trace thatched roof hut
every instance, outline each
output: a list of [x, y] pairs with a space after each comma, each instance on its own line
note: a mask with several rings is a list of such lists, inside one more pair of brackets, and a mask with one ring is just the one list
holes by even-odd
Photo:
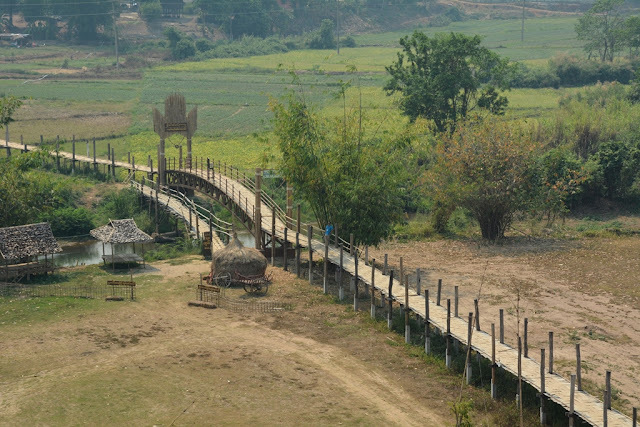
[[35, 256], [52, 254], [62, 252], [61, 248], [53, 235], [51, 228], [48, 222], [35, 224], [0, 228], [0, 257], [5, 260], [17, 260]]
[[123, 219], [121, 220], [112, 220], [107, 224], [98, 228], [91, 230], [89, 235], [105, 243], [117, 244], [136, 243], [145, 243], [150, 242], [153, 240], [150, 236], [139, 229], [133, 219]]
[[235, 235], [225, 248], [215, 251], [212, 255], [212, 260], [211, 267], [212, 277], [223, 274], [230, 274], [233, 278], [238, 273], [244, 276], [255, 276], [264, 275], [267, 267], [267, 260], [264, 255], [254, 248], [246, 248]]

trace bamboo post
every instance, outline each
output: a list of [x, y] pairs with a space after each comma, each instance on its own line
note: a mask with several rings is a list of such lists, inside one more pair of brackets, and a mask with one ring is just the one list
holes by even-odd
[[425, 352], [426, 354], [430, 354], [431, 347], [430, 338], [430, 330], [429, 307], [429, 292], [426, 288], [424, 292], [425, 296]]
[[[404, 300], [405, 302], [404, 306], [405, 312], [405, 343], [408, 344], [410, 343], [410, 322], [409, 324], [410, 319], [409, 298], [409, 291], [408, 293], [409, 287], [408, 280], [406, 280], [404, 288], [405, 292], [404, 291], [405, 296]], [[401, 259], [401, 267], [402, 265], [402, 256]]]
[[574, 427], [575, 418], [574, 417], [574, 407], [575, 393], [575, 389], [576, 375], [572, 374], [570, 378], [570, 400], [568, 416], [569, 418], [569, 427]]
[[[262, 177], [263, 173], [261, 168], [256, 168], [255, 173], [255, 197], [254, 208], [255, 242], [255, 249], [261, 249], [262, 237], [262, 227], [261, 204], [261, 195]], [[275, 233], [272, 237], [272, 243], [275, 242]], [[190, 152], [188, 160], [191, 164]], [[272, 214], [275, 215], [275, 210], [272, 210]], [[286, 248], [286, 241], [284, 247]]]
[[273, 206], [271, 210], [272, 216], [271, 214], [272, 219], [271, 228], [271, 262], [272, 266], [275, 265], [275, 252], [276, 238], [275, 234], [276, 230], [276, 216], [275, 209]]
[[385, 254], [384, 257], [383, 271], [383, 275], [387, 275], [388, 273], [388, 254]]
[[492, 323], [491, 326], [492, 348], [492, 353], [491, 376], [491, 395], [492, 399], [497, 400], [497, 393], [496, 370], [497, 372], [496, 357], [495, 344], [496, 340], [495, 331], [495, 323]]
[[375, 294], [375, 259], [374, 257], [371, 261], [372, 268], [371, 269], [371, 283], [370, 306], [370, 314], [372, 319], [375, 319], [376, 315]]
[[368, 246], [365, 246], [365, 265], [369, 265], [369, 261]]
[[393, 269], [390, 273], [389, 277], [388, 296], [388, 315], [387, 319], [388, 325], [388, 329], [392, 329], [392, 316], [393, 312], [392, 311], [393, 309], [392, 304], [393, 300], [392, 298], [393, 276]]
[[92, 141], [93, 155], [93, 161], [94, 171], [97, 172], [97, 168], [96, 153], [96, 140], [94, 136]]
[[478, 331], [482, 330], [480, 329], [479, 314], [479, 304], [478, 299], [474, 299], [475, 313], [475, 322], [476, 330]]
[[359, 266], [357, 252], [354, 259], [355, 268], [354, 283], [354, 289], [356, 296], [358, 293], [359, 275], [358, 268]]
[[296, 259], [296, 274], [299, 279], [301, 277], [300, 258], [300, 254], [301, 250], [300, 245], [300, 240], [299, 238], [300, 234], [298, 230], [296, 233], [296, 251], [295, 255]]
[[284, 231], [284, 235], [283, 254], [283, 259], [284, 271], [288, 271], [288, 255], [287, 257], [288, 242], [287, 244], [288, 239], [287, 234], [288, 236], [288, 229], [285, 225]]
[[336, 247], [338, 247], [340, 243], [338, 231], [339, 226], [337, 225], [339, 224], [335, 224], [334, 227], [334, 235], [335, 243]]
[[328, 252], [329, 240], [329, 236], [325, 234], [324, 237], [324, 249], [323, 272], [323, 291], [325, 295], [328, 293]]
[[499, 312], [499, 331], [500, 343], [504, 345], [504, 309], [500, 309]]
[[528, 358], [528, 318], [525, 318], [524, 321], [524, 357], [527, 358]]
[[301, 205], [299, 204], [297, 204], [297, 210], [296, 229], [297, 233], [300, 233], [301, 231]]
[[351, 257], [357, 256], [357, 253], [354, 252], [354, 234], [352, 233], [350, 233], [350, 241], [349, 252]]
[[112, 174], [115, 180], [116, 175], [115, 164], [115, 148], [112, 148], [111, 155], [111, 160]]
[[517, 401], [519, 410], [523, 409], [522, 408], [522, 340], [520, 336], [518, 336], [518, 353], [517, 376], [518, 382], [517, 389], [518, 397]]
[[456, 317], [456, 319], [459, 315], [459, 286], [456, 285], [454, 288], [454, 317]]
[[635, 406], [632, 411], [632, 427], [637, 427], [637, 409]]
[[471, 349], [472, 349], [471, 344], [473, 325], [473, 311], [468, 314], [468, 337], [467, 344], [468, 342], [467, 353], [466, 378], [466, 381], [469, 386], [471, 384], [472, 372]]
[[450, 340], [451, 342], [450, 331], [451, 309], [451, 300], [447, 298], [447, 317], [446, 328], [447, 326], [446, 333], [446, 345], [445, 362], [447, 368], [451, 368], [452, 355], [451, 352], [451, 345]]
[[342, 282], [343, 265], [343, 261], [344, 253], [343, 246], [340, 242], [339, 249], [339, 266], [338, 275], [339, 295], [339, 299], [341, 302], [344, 298], [344, 290]]
[[292, 228], [293, 206], [293, 189], [290, 183], [287, 181], [286, 188], [286, 228]]
[[581, 375], [581, 360], [580, 345], [578, 342], [576, 345], [576, 361], [577, 359], [576, 368], [577, 390], [582, 392]]
[[354, 312], [357, 312], [358, 310], [358, 290], [357, 279], [354, 278], [355, 286], [353, 297], [353, 306]]
[[606, 372], [605, 379], [605, 388], [607, 397], [606, 404], [606, 408], [610, 410], [611, 408], [611, 399], [612, 401], [611, 394], [611, 371], [607, 370]]
[[549, 374], [553, 374], [553, 333], [551, 330], [549, 333]]
[[545, 394], [545, 349], [543, 348], [541, 349], [540, 374], [540, 382], [541, 386], [539, 395], [540, 401], [540, 422], [542, 425], [546, 425], [546, 417], [544, 396]]
[[607, 404], [608, 394], [606, 389], [604, 390], [603, 401], [603, 427], [608, 427], [608, 411]]
[[308, 243], [309, 253], [309, 271], [308, 276], [309, 284], [312, 284], [313, 280], [313, 273], [312, 269], [313, 265], [313, 256], [312, 239], [313, 227], [310, 225], [308, 225], [307, 232]]
[[417, 295], [421, 295], [421, 272], [420, 268], [417, 268], [416, 271], [416, 293]]
[[[72, 174], [75, 174], [76, 153], [76, 146], [75, 135], [73, 135], [72, 138]], [[42, 144], [42, 140], [41, 138], [41, 142]]]

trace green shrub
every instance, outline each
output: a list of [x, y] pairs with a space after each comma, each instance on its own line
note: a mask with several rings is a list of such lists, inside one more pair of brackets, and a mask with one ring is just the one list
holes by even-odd
[[324, 19], [321, 24], [320, 29], [314, 33], [308, 44], [310, 49], [332, 49], [336, 47], [336, 41], [334, 35], [334, 22], [329, 19]]
[[94, 228], [93, 217], [92, 213], [85, 208], [63, 207], [42, 216], [40, 220], [44, 222], [49, 222], [51, 226], [54, 235], [61, 237], [84, 235], [88, 234], [91, 229]]
[[159, 1], [154, 1], [148, 2], [143, 3], [140, 7], [140, 14], [143, 20], [150, 22], [156, 21], [160, 19], [162, 15], [162, 7]]
[[189, 38], [184, 38], [177, 42], [176, 47], [172, 51], [172, 56], [174, 59], [181, 60], [190, 58], [196, 55], [196, 48], [195, 44], [193, 40]]

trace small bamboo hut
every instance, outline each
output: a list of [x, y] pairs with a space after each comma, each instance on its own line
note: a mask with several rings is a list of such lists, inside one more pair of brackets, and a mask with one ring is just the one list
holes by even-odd
[[[154, 240], [150, 236], [139, 229], [133, 219], [124, 219], [120, 220], [111, 220], [105, 225], [90, 231], [90, 235], [103, 243], [103, 254], [102, 258], [104, 263], [110, 262], [115, 269], [115, 264], [126, 264], [142, 262], [144, 267], [144, 258], [136, 253], [136, 243], [140, 243], [142, 248], [142, 255], [144, 255], [144, 243], [148, 243]], [[127, 254], [114, 254], [114, 244], [133, 244], [133, 253]], [[111, 255], [105, 254], [105, 243], [109, 243], [111, 247]]]
[[[3, 263], [0, 267], [0, 277], [7, 281], [12, 280], [18, 281], [25, 277], [29, 280], [31, 275], [46, 274], [55, 270], [53, 262], [53, 254], [63, 251], [56, 240], [48, 223], [39, 223], [27, 225], [0, 228], [0, 259]], [[44, 255], [44, 263], [38, 258]]]
[[211, 272], [211, 277], [227, 274], [234, 278], [239, 274], [243, 276], [260, 276], [264, 275], [267, 267], [267, 260], [262, 253], [253, 248], [245, 248], [235, 234], [227, 246], [212, 253]]

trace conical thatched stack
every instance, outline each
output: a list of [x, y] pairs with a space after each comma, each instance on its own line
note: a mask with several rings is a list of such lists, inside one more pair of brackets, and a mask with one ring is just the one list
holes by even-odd
[[264, 275], [267, 267], [267, 259], [257, 250], [253, 248], [245, 248], [235, 235], [226, 247], [217, 251], [212, 254], [212, 258], [211, 269], [213, 277], [229, 273], [233, 278], [237, 272], [244, 276], [255, 276]]

